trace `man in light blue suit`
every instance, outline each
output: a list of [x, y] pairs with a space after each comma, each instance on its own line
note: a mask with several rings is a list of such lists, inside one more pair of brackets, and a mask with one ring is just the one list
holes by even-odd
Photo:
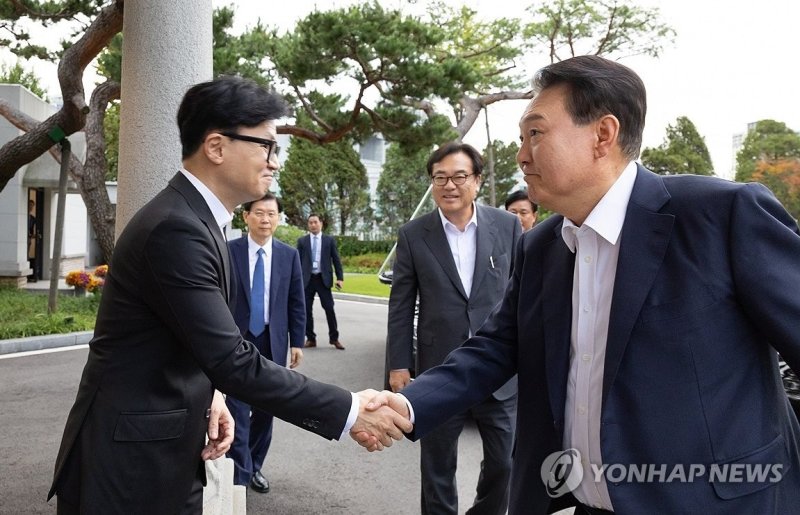
[[[521, 145], [517, 158], [533, 200], [556, 214], [522, 236], [509, 286], [500, 305], [474, 337], [452, 352], [443, 364], [424, 373], [402, 391], [413, 412], [414, 438], [421, 437], [456, 413], [478, 402], [518, 372], [518, 413], [509, 514], [541, 514], [567, 506], [576, 506], [575, 514], [795, 514], [800, 506], [800, 428], [781, 384], [776, 350], [794, 370], [800, 370], [800, 231], [797, 224], [765, 186], [690, 175], [657, 176], [637, 163], [646, 111], [645, 87], [630, 68], [596, 56], [580, 56], [552, 64], [539, 71], [534, 80], [534, 97], [520, 120]], [[376, 400], [402, 410], [405, 401], [387, 392]]]
[[[272, 193], [267, 193], [263, 198], [243, 205], [243, 216], [248, 228], [247, 234], [229, 243], [235, 289], [231, 310], [243, 337], [253, 343], [265, 357], [282, 366], [287, 365], [287, 353], [291, 352], [290, 368], [295, 368], [301, 363], [303, 356], [302, 348], [305, 325], [305, 306], [301, 267], [297, 250], [273, 237], [282, 210], [280, 202]], [[235, 463], [234, 484], [249, 485], [255, 492], [268, 493], [270, 486], [261, 469], [271, 443], [273, 416], [229, 395], [225, 401], [235, 420], [235, 438], [228, 455]]]

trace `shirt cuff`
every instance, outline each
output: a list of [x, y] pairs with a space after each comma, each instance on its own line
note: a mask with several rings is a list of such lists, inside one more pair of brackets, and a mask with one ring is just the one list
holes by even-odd
[[350, 430], [354, 425], [357, 419], [359, 411], [360, 403], [357, 394], [351, 392], [352, 399], [351, 402], [351, 407], [349, 412], [348, 417], [343, 430], [338, 440], [340, 440], [349, 434]]
[[413, 426], [414, 423], [415, 425], [415, 416], [414, 412], [413, 407], [410, 402], [402, 393], [398, 393], [397, 395], [398, 395], [403, 398], [403, 399], [406, 403], [409, 413], [409, 419]]

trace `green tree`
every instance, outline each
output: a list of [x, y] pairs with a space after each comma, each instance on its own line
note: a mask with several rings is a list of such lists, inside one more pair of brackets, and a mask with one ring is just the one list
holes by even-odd
[[[495, 139], [492, 144], [493, 148], [494, 162], [494, 172], [495, 194], [496, 204], [502, 207], [504, 200], [517, 186], [521, 173], [516, 161], [516, 156], [520, 148], [515, 141], [507, 144]], [[484, 160], [487, 164], [484, 168], [481, 188], [478, 197], [484, 204], [489, 204], [490, 190], [488, 171], [488, 145], [483, 151], [483, 156]]]
[[[295, 136], [291, 141], [287, 157], [281, 169], [279, 180], [286, 215], [289, 223], [304, 227], [306, 218], [311, 212], [319, 214], [324, 224], [333, 230], [336, 226], [332, 222], [338, 223], [338, 233], [344, 235], [357, 229], [358, 224], [371, 216], [366, 170], [353, 146], [355, 142], [348, 137], [325, 145], [321, 145]], [[322, 112], [329, 112], [340, 108], [339, 104], [328, 98], [320, 97], [316, 107]], [[314, 122], [303, 113], [299, 113], [298, 124], [304, 127], [314, 127]]]
[[399, 228], [410, 219], [416, 207], [430, 185], [430, 180], [427, 173], [426, 164], [432, 148], [413, 148], [409, 149], [396, 143], [389, 145], [386, 154], [386, 159], [378, 183], [376, 192], [377, 198], [376, 220], [383, 233], [395, 237]]
[[665, 141], [657, 148], [645, 148], [640, 155], [643, 165], [656, 173], [664, 175], [679, 174], [713, 175], [713, 165], [704, 139], [698, 132], [695, 126], [688, 117], [682, 116], [677, 118], [675, 125], [667, 125]]
[[36, 76], [34, 72], [26, 70], [19, 60], [13, 65], [0, 64], [0, 83], [19, 84], [26, 87], [32, 92], [47, 102], [47, 93], [41, 85], [40, 79]]
[[736, 157], [736, 171], [735, 180], [742, 182], [751, 180], [760, 161], [769, 164], [785, 159], [800, 158], [800, 135], [789, 128], [784, 123], [768, 119], [757, 122], [750, 128]]

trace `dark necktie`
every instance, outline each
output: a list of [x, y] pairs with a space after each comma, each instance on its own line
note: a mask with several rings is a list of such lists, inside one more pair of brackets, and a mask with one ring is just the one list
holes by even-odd
[[265, 282], [264, 271], [264, 248], [258, 250], [257, 260], [254, 268], [250, 302], [250, 308], [249, 330], [252, 335], [257, 337], [263, 333], [265, 328], [264, 309]]

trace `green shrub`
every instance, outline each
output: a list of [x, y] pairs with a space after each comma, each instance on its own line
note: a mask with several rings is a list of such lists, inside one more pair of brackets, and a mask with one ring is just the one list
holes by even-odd
[[354, 256], [342, 256], [341, 259], [344, 271], [350, 273], [355, 273], [376, 274], [380, 267], [380, 266], [386, 257], [386, 253], [370, 253]]
[[362, 241], [354, 236], [334, 236], [337, 242], [337, 246], [340, 256], [356, 256], [374, 253], [381, 253], [387, 255], [394, 244], [394, 240]]

